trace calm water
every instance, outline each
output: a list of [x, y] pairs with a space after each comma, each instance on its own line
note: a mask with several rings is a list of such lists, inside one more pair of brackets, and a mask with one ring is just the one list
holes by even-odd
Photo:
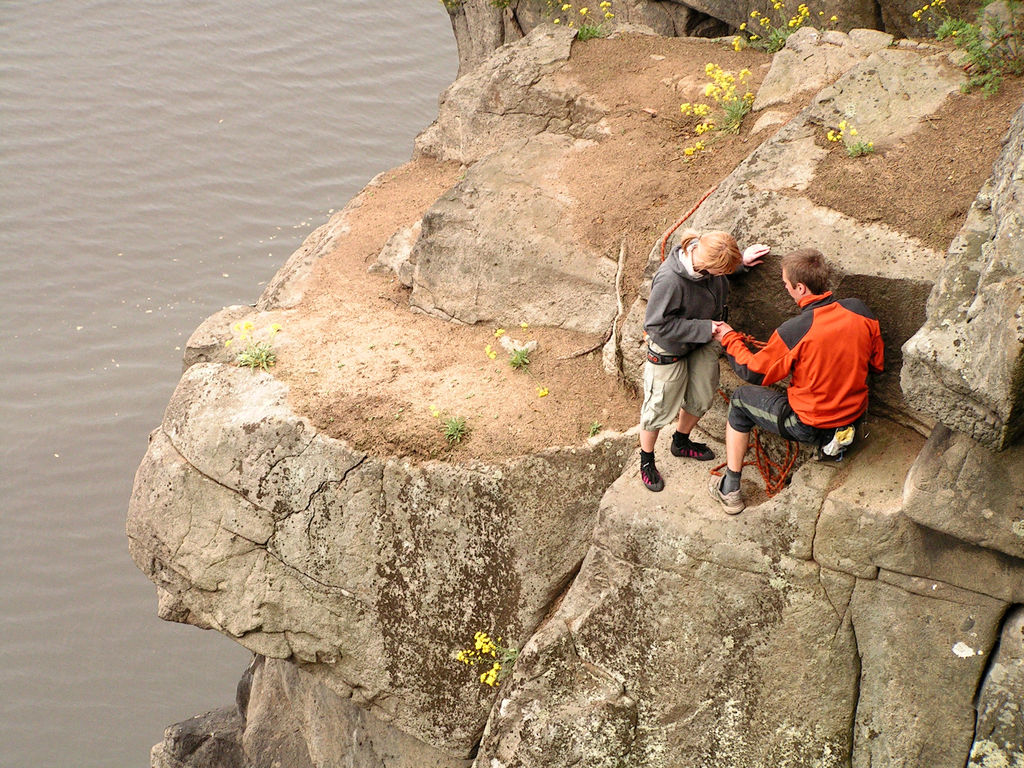
[[435, 0], [349, 0], [330, 3], [206, 0], [167, 4], [94, 0], [5, 1], [0, 4], [0, 279], [4, 300], [0, 353], [3, 387], [0, 416], [0, 768], [149, 766], [148, 753], [166, 725], [230, 701], [249, 654], [220, 635], [157, 620], [155, 590], [129, 559], [123, 525], [133, 475], [180, 373], [181, 347], [198, 322], [225, 304], [251, 303], [284, 259], [374, 174], [410, 158], [412, 137], [435, 116], [437, 95], [453, 78], [458, 64], [447, 16]]

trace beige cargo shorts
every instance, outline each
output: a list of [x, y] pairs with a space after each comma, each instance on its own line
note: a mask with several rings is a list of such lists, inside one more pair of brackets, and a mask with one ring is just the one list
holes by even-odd
[[[658, 430], [676, 419], [680, 408], [694, 416], [700, 417], [710, 408], [719, 385], [720, 372], [719, 361], [721, 346], [718, 342], [712, 341], [698, 347], [675, 363], [660, 366], [647, 360], [644, 370], [644, 399], [641, 411], [640, 429], [650, 431]], [[659, 354], [671, 354], [650, 340], [650, 349]]]

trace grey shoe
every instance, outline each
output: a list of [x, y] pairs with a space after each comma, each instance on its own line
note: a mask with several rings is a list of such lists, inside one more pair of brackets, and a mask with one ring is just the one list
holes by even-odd
[[708, 485], [708, 489], [710, 496], [721, 504], [726, 514], [733, 515], [740, 514], [745, 508], [745, 503], [740, 489], [727, 493], [723, 493], [719, 487], [722, 478], [711, 474]]
[[642, 464], [640, 470], [641, 479], [645, 487], [654, 492], [659, 492], [663, 490], [665, 486], [664, 481], [653, 461], [648, 464]]

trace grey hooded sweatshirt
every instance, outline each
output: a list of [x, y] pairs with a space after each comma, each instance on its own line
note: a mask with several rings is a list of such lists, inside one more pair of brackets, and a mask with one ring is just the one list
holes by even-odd
[[647, 305], [644, 327], [650, 339], [669, 353], [679, 355], [687, 354], [697, 347], [711, 340], [712, 320], [725, 320], [729, 288], [727, 276], [692, 275], [680, 259], [680, 246], [676, 245], [654, 275]]

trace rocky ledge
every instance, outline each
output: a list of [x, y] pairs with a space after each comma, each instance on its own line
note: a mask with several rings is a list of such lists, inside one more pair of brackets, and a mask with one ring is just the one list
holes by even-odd
[[[189, 342], [184, 374], [136, 477], [127, 522], [133, 559], [158, 587], [160, 617], [221, 632], [255, 653], [233, 706], [171, 727], [151, 758], [155, 768], [262, 766], [622, 766], [889, 766], [953, 768], [1022, 764], [1024, 753], [1024, 451], [1021, 445], [1024, 351], [1021, 323], [1024, 109], [1001, 126], [964, 227], [938, 249], [931, 231], [881, 215], [868, 221], [821, 189], [834, 158], [821, 134], [852, 113], [885, 157], [907, 155], [928, 127], [952, 119], [963, 77], [943, 50], [903, 43], [879, 32], [800, 32], [776, 58], [736, 60], [757, 70], [759, 109], [739, 137], [693, 164], [678, 154], [678, 126], [657, 115], [699, 95], [704, 58], [730, 56], [725, 45], [641, 35], [574, 45], [571, 32], [542, 27], [491, 54], [445, 92], [436, 123], [419, 138], [414, 163], [375, 181], [289, 260], [255, 306], [230, 308], [206, 321]], [[704, 493], [705, 472], [664, 455], [667, 491], [653, 497], [636, 478], [634, 422], [638, 403], [619, 382], [637, 381], [640, 320], [665, 231], [709, 181], [718, 186], [689, 223], [734, 231], [741, 243], [765, 241], [778, 253], [812, 241], [833, 258], [839, 295], [859, 294], [877, 311], [885, 334], [888, 372], [874, 382], [869, 432], [839, 466], [802, 460], [788, 487], [770, 500], [752, 472], [743, 481], [752, 506], [738, 518], [725, 518]], [[542, 375], [585, 383], [575, 399], [535, 396], [536, 379], [496, 371], [482, 349], [518, 321], [537, 331]], [[734, 287], [736, 325], [764, 335], [792, 311], [772, 261]], [[436, 433], [436, 423], [395, 398], [409, 386], [449, 411], [489, 395], [467, 446], [451, 451], [409, 435]], [[239, 369], [225, 350], [232, 322], [283, 323], [275, 373]], [[453, 658], [477, 630], [490, 631], [523, 649], [510, 674], [494, 689]], [[641, 223], [602, 245], [603, 228], [623, 206]], [[716, 452], [726, 413], [720, 403], [702, 423]], [[595, 398], [603, 402], [605, 431], [587, 438], [590, 409]], [[587, 73], [600, 68], [602, 46], [616, 56], [598, 87]], [[605, 214], [591, 207], [602, 174]], [[437, 337], [455, 351], [423, 353]], [[671, 194], [656, 187], [664, 174], [675, 175]], [[589, 172], [594, 152], [604, 152], [605, 166]]]

